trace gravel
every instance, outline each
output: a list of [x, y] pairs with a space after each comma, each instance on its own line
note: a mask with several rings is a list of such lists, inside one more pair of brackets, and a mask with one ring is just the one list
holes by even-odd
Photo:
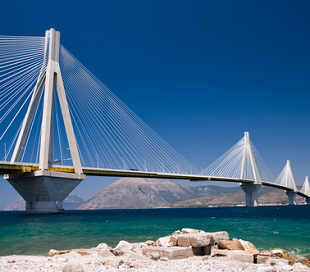
[[[293, 266], [286, 265], [280, 266], [266, 266], [262, 264], [257, 264], [245, 263], [223, 257], [215, 257], [197, 256], [189, 258], [176, 260], [162, 260], [154, 261], [146, 258], [140, 259], [130, 259], [122, 256], [123, 263], [117, 268], [106, 267], [103, 263], [104, 259], [99, 256], [92, 256], [88, 255], [70, 259], [64, 258], [25, 256], [12, 256], [0, 257], [0, 272], [11, 271], [30, 271], [34, 272], [39, 271], [56, 271], [63, 271], [66, 265], [73, 264], [81, 265], [83, 270], [73, 270], [77, 272], [82, 271], [88, 272], [95, 271], [129, 271], [134, 271], [141, 272], [145, 271], [152, 272], [159, 272], [163, 271], [168, 272], [183, 272], [206, 271], [222, 272], [253, 271], [263, 272], [310, 271], [306, 266], [295, 265]], [[72, 270], [65, 270], [68, 271], [74, 271]]]

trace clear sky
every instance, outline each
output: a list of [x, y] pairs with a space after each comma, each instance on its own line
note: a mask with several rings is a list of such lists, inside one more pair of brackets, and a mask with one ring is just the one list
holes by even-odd
[[[310, 175], [309, 107], [310, 97], [310, 55], [309, 51], [310, 37], [310, 1], [220, 0], [215, 1], [151, 0], [115, 0], [81, 1], [75, 0], [57, 1], [33, 1], [1, 0], [0, 35], [44, 36], [47, 29], [54, 28], [61, 32], [61, 43], [82, 63], [143, 120], [184, 157], [198, 169], [205, 168], [243, 137], [244, 131], [249, 131], [252, 142], [275, 177], [277, 178], [289, 158], [298, 185], [302, 185], [306, 175]], [[83, 198], [88, 198], [116, 179], [106, 178], [87, 178], [74, 192]], [[0, 183], [0, 210], [20, 197], [2, 177]]]

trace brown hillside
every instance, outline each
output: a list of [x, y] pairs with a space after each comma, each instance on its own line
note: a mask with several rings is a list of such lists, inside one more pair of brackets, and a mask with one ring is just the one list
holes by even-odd
[[[85, 203], [79, 206], [78, 209], [118, 209], [141, 208], [164, 207], [171, 207], [174, 203], [196, 197], [196, 194], [192, 187], [188, 186], [180, 186], [168, 180], [152, 179], [130, 178], [122, 178], [108, 186]], [[204, 195], [209, 193], [210, 189], [204, 190]]]

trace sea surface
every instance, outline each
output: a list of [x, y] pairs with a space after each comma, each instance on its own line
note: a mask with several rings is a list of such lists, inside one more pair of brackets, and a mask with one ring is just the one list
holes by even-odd
[[142, 242], [148, 240], [156, 240], [160, 237], [168, 235], [175, 231], [184, 228], [191, 228], [203, 230], [207, 232], [226, 231], [230, 234], [230, 239], [235, 238], [246, 240], [255, 244], [257, 248], [261, 250], [277, 248], [283, 248], [294, 254], [303, 254], [310, 255], [310, 205], [300, 205], [296, 206], [267, 206], [252, 208], [240, 207], [190, 208], [168, 209], [106, 210], [84, 211], [67, 211], [63, 214], [57, 215], [25, 215], [21, 212], [0, 212], [0, 256], [15, 254], [22, 255], [47, 255], [50, 249], [63, 250], [67, 249], [96, 247], [99, 243], [106, 243], [114, 248], [121, 239], [130, 242]]

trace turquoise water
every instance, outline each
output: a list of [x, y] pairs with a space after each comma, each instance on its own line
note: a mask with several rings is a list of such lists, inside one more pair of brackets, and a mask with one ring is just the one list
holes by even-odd
[[148, 240], [155, 240], [160, 237], [168, 235], [175, 231], [186, 227], [204, 230], [208, 232], [219, 231], [227, 231], [231, 238], [237, 238], [250, 241], [255, 244], [258, 249], [265, 249], [269, 250], [277, 247], [285, 249], [294, 254], [310, 254], [310, 205], [306, 206], [278, 206], [250, 208], [242, 207], [207, 208], [175, 209], [110, 210], [82, 211], [67, 211], [61, 215], [25, 215], [21, 212], [0, 212], [0, 256], [15, 254], [40, 255], [46, 255], [51, 248], [60, 250], [78, 248], [87, 248], [94, 247], [101, 243], [106, 243], [114, 248], [121, 239], [130, 242], [140, 242]]

